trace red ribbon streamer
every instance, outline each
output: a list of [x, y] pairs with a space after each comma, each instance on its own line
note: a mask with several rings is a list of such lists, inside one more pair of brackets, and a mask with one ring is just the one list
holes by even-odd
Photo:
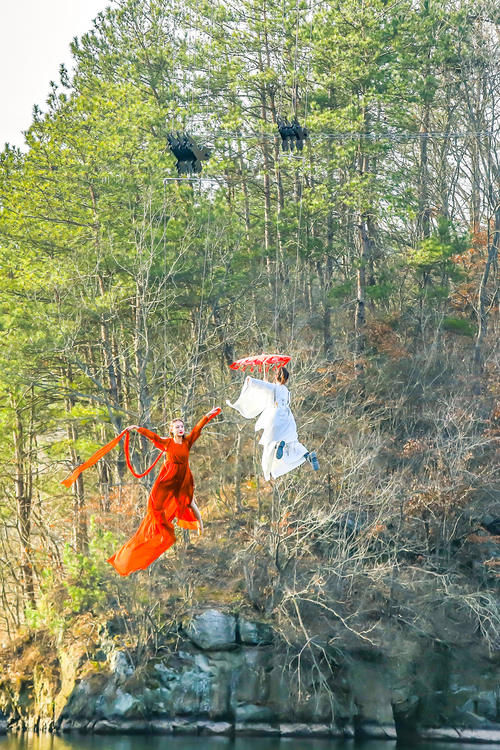
[[132, 474], [137, 478], [141, 478], [147, 475], [155, 466], [163, 455], [163, 451], [161, 451], [153, 463], [145, 472], [138, 474], [135, 472], [131, 462], [129, 451], [130, 435], [128, 429], [125, 429], [111, 441], [99, 449], [86, 461], [80, 465], [65, 479], [60, 482], [68, 488], [73, 484], [83, 471], [92, 466], [117, 445], [124, 435], [125, 437], [125, 454], [127, 465]]

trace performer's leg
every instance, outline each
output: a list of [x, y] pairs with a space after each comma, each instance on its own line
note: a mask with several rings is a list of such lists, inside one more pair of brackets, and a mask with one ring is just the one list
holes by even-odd
[[271, 470], [273, 461], [275, 454], [276, 443], [277, 442], [273, 441], [264, 445], [263, 444], [262, 463], [262, 467], [265, 480], [269, 481], [271, 474]]
[[195, 501], [194, 496], [189, 507], [190, 507], [197, 520], [199, 524], [199, 527], [198, 532], [200, 536], [203, 532], [204, 527], [200, 511]]
[[313, 470], [318, 471], [319, 469], [319, 463], [316, 452], [312, 451], [313, 452], [305, 452], [304, 456], [308, 462], [312, 465]]

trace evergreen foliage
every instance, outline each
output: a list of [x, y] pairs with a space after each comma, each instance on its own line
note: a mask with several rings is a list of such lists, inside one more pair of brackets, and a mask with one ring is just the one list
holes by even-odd
[[[0, 565], [1, 629], [10, 635], [21, 626], [66, 630], [87, 609], [100, 618], [109, 609], [136, 623], [157, 598], [180, 616], [197, 602], [258, 609], [295, 644], [332, 643], [338, 633], [373, 633], [387, 616], [432, 634], [434, 602], [459, 602], [464, 622], [491, 647], [499, 642], [500, 616], [494, 594], [498, 579], [498, 548], [487, 524], [500, 516], [498, 477], [499, 401], [497, 256], [500, 239], [499, 86], [498, 15], [487, 0], [313, 2], [126, 0], [97, 17], [92, 31], [73, 43], [76, 71], [52, 87], [43, 112], [36, 108], [24, 151], [6, 146], [0, 157], [0, 434]], [[128, 424], [141, 424], [165, 434], [170, 418], [180, 413], [189, 422], [239, 390], [240, 382], [227, 366], [234, 358], [268, 349], [292, 355], [292, 394], [301, 436], [321, 457], [318, 477], [304, 469], [269, 486], [259, 476], [258, 450], [252, 431], [229, 412], [198, 441], [192, 462], [207, 535], [189, 545], [184, 539], [148, 572], [117, 582], [104, 562], [111, 534], [117, 544], [134, 530], [142, 514], [150, 477], [135, 483], [127, 474], [121, 450], [108, 455], [71, 494], [58, 483], [73, 467]], [[178, 180], [166, 135], [186, 131], [213, 151], [200, 182]], [[283, 154], [276, 123], [280, 114], [306, 124], [311, 134], [302, 153]], [[150, 461], [149, 446], [135, 437], [133, 455], [137, 468]]]

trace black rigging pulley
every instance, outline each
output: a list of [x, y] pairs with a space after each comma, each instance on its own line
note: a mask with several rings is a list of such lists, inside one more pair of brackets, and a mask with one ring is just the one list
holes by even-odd
[[170, 149], [177, 160], [176, 167], [179, 176], [183, 174], [191, 175], [194, 174], [200, 174], [202, 170], [202, 161], [209, 159], [211, 152], [205, 146], [200, 146], [186, 133], [178, 133], [168, 133], [167, 138]]
[[301, 126], [296, 117], [290, 124], [287, 118], [278, 117], [277, 120], [278, 129], [282, 140], [282, 151], [293, 151], [296, 147], [298, 151], [302, 151], [305, 141], [308, 137], [308, 132], [306, 127]]

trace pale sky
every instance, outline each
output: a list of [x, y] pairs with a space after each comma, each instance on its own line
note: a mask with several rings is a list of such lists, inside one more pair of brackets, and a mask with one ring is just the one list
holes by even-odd
[[111, 0], [2, 0], [0, 14], [0, 151], [6, 142], [22, 148], [24, 144], [23, 130], [27, 130], [32, 122], [32, 107], [37, 103], [43, 111], [50, 88], [49, 84], [51, 80], [59, 81], [59, 67], [62, 62], [71, 70], [70, 43], [75, 36], [79, 37], [92, 28], [92, 21], [99, 12], [112, 4]]

